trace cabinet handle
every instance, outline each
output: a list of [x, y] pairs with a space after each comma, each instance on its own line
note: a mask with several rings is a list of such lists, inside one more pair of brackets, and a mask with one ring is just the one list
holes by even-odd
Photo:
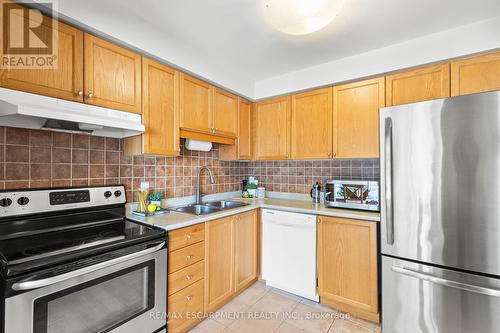
[[327, 156], [330, 157], [333, 155], [330, 153], [328, 153]]
[[186, 235], [187, 240], [188, 239], [192, 239], [192, 235], [191, 234], [187, 234], [189, 235]]
[[193, 277], [193, 275], [187, 275], [186, 278], [186, 280], [191, 280]]
[[193, 259], [193, 255], [187, 255], [186, 259], [187, 257], [187, 260], [189, 260]]
[[191, 301], [193, 297], [191, 295], [187, 295], [189, 296], [186, 296], [186, 300], [189, 301]]
[[79, 91], [75, 94], [78, 96], [83, 96], [83, 91]]
[[333, 154], [334, 158], [337, 154], [335, 153]]
[[94, 96], [92, 92], [90, 92], [87, 94], [87, 98], [93, 98]]

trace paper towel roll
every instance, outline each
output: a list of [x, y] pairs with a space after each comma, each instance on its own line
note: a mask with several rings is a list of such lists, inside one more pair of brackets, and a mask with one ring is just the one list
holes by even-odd
[[204, 151], [206, 152], [211, 150], [212, 146], [212, 142], [201, 141], [197, 140], [186, 139], [185, 141], [185, 145], [186, 149], [191, 150], [200, 151]]

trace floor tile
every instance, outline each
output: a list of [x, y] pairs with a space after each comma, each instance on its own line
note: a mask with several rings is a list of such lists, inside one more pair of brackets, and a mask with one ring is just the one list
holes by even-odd
[[339, 320], [335, 320], [328, 333], [373, 333], [375, 332], [371, 330], [362, 326], [360, 326], [348, 320], [338, 319]]
[[308, 332], [302, 329], [287, 323], [288, 322], [283, 322], [279, 327], [277, 331], [274, 332], [277, 333], [308, 333]]
[[351, 317], [347, 319], [361, 326], [365, 327], [378, 333], [382, 331], [381, 330], [380, 325], [379, 325], [375, 323], [371, 322], [355, 317], [351, 316]]
[[281, 313], [288, 312], [292, 311], [297, 304], [299, 304], [299, 299], [294, 297], [290, 297], [281, 293], [277, 293], [275, 290], [271, 290], [263, 297], [259, 300], [252, 306], [250, 311], [256, 311], [274, 313]]
[[213, 314], [212, 318], [218, 322], [228, 327], [233, 321], [245, 316], [247, 310], [250, 306], [241, 300], [240, 296], [237, 297], [225, 305], [220, 309]]
[[246, 290], [241, 293], [241, 294], [237, 296], [238, 299], [248, 305], [252, 305], [254, 304], [265, 295], [269, 292], [270, 288], [267, 287], [264, 282], [260, 281], [258, 281]]
[[232, 330], [239, 333], [273, 333], [276, 331], [283, 321], [279, 319], [260, 319], [249, 318], [241, 320], [235, 321], [228, 327]]
[[206, 319], [189, 331], [191, 333], [222, 333], [226, 328], [225, 326], [212, 319]]
[[335, 319], [336, 312], [327, 309], [323, 309], [319, 307], [314, 307], [303, 303], [299, 303], [293, 310], [294, 316], [292, 319], [287, 319], [285, 322], [292, 325], [302, 329], [310, 333], [327, 333]]

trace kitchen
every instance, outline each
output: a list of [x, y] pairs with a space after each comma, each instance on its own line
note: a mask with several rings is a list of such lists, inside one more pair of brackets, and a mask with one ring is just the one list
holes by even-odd
[[[410, 2], [408, 6], [389, 0], [376, 5], [364, 0], [316, 1], [315, 25], [303, 24], [308, 15], [298, 10], [305, 1], [220, 1], [219, 5], [197, 3], [100, 1], [19, 2], [2, 0], [2, 64], [0, 68], [0, 196], [1, 332], [417, 332], [497, 332], [500, 265], [496, 253], [498, 235], [498, 127], [500, 67], [500, 5], [494, 1], [466, 2]], [[41, 62], [29, 63], [22, 60], [33, 56]]]

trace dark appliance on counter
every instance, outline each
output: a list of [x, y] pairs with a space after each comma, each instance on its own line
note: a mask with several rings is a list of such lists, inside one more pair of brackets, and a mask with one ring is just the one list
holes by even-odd
[[325, 206], [333, 208], [342, 208], [372, 211], [379, 211], [379, 181], [361, 180], [328, 180], [325, 186]]
[[104, 186], [96, 187], [0, 191], [0, 271], [2, 319], [1, 333], [117, 332], [165, 332], [166, 318], [159, 320], [150, 314], [166, 312], [166, 234], [163, 230], [128, 220], [125, 213], [125, 190], [123, 186]]

